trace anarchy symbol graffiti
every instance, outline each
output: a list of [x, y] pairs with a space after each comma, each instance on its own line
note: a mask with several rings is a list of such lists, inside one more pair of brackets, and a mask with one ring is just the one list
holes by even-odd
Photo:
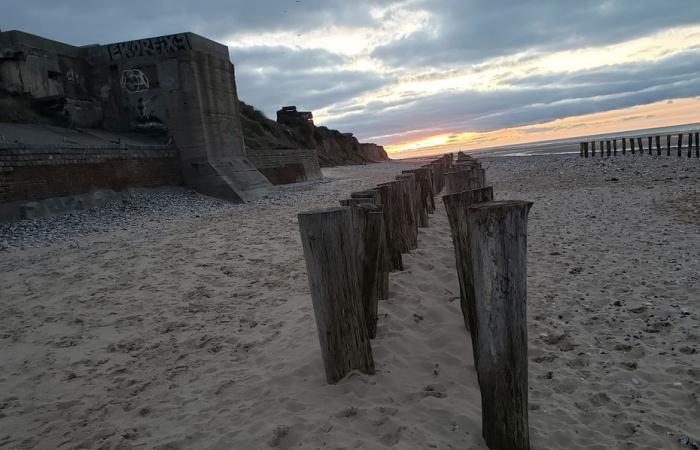
[[139, 69], [129, 69], [123, 71], [120, 83], [122, 88], [126, 90], [131, 93], [142, 92], [140, 91], [148, 90], [150, 86], [149, 81], [146, 75]]

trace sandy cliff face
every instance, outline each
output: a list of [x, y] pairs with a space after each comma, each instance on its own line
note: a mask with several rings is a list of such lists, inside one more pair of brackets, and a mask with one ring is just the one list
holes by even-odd
[[352, 134], [315, 126], [310, 122], [292, 126], [281, 124], [267, 118], [260, 112], [251, 106], [241, 102], [241, 118], [246, 145], [249, 152], [274, 148], [284, 149], [295, 148], [311, 148], [316, 149], [321, 167], [352, 164], [361, 164], [384, 161], [389, 159], [383, 147], [373, 144], [360, 143]]

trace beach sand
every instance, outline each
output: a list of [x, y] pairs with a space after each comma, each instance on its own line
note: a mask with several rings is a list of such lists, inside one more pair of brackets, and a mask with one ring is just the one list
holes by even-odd
[[[419, 248], [403, 258], [407, 270], [390, 275], [390, 299], [380, 302], [378, 336], [373, 342], [377, 375], [352, 374], [333, 387], [325, 383], [296, 218], [301, 210], [336, 204], [352, 191], [377, 185], [416, 163], [398, 162], [324, 169], [325, 182], [285, 188], [279, 196], [252, 204], [178, 208], [151, 218], [144, 214], [113, 226], [97, 216], [81, 236], [64, 229], [50, 238], [5, 236], [5, 248], [0, 253], [0, 448], [157, 448], [162, 449], [353, 448], [446, 449], [485, 448], [481, 434], [480, 399], [469, 339], [462, 323], [452, 241], [441, 200], [428, 228], [419, 230]], [[483, 158], [496, 198], [532, 200], [528, 241], [528, 310], [531, 443], [535, 449], [686, 448], [678, 439], [700, 440], [700, 269], [700, 165], [697, 159], [645, 157], [586, 160], [573, 156]], [[11, 232], [23, 235], [21, 224]]]

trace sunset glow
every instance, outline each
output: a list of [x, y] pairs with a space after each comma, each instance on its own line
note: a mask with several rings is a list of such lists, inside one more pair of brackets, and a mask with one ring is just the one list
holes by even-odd
[[462, 150], [471, 150], [488, 147], [495, 147], [550, 140], [564, 139], [595, 134], [611, 133], [637, 129], [652, 128], [700, 122], [700, 97], [669, 101], [658, 102], [653, 104], [578, 116], [573, 116], [544, 123], [482, 132], [473, 132], [454, 134], [444, 134], [417, 139], [412, 141], [386, 145], [385, 148], [392, 158], [406, 158]]

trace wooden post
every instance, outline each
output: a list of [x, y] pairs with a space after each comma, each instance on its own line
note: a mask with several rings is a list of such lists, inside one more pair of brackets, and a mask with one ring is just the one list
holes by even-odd
[[658, 136], [655, 136], [655, 144], [656, 146], [657, 156], [660, 156], [661, 154], [661, 147], [660, 136], [656, 135]]
[[677, 156], [680, 157], [682, 156], [683, 136], [682, 132], [681, 134], [678, 134], [677, 147]]
[[401, 175], [396, 176], [397, 179], [404, 179], [408, 180], [412, 190], [413, 205], [414, 223], [416, 237], [417, 239], [417, 228], [427, 226], [427, 211], [424, 209], [423, 204], [420, 182], [416, 172], [403, 171]]
[[630, 146], [631, 152], [634, 156], [635, 152], [635, 142], [634, 138], [630, 138]]
[[687, 156], [688, 158], [692, 157], [693, 138], [693, 133], [689, 133], [688, 136], [688, 145]]
[[606, 143], [607, 157], [610, 157], [611, 155], [611, 141], [609, 140], [607, 140]]
[[590, 143], [587, 142], [583, 143], [584, 147], [584, 157], [588, 158], [589, 156], [589, 144]]
[[643, 148], [642, 139], [640, 136], [637, 140], [639, 152], [640, 155], [643, 155]]
[[417, 222], [415, 216], [415, 205], [413, 189], [408, 179], [400, 179], [397, 177], [396, 183], [399, 185], [400, 193], [403, 204], [402, 213], [403, 218], [402, 225], [408, 244], [408, 248], [405, 253], [409, 253], [413, 249], [417, 248]]
[[616, 156], [617, 156], [617, 139], [613, 139], [612, 141], [613, 147], [613, 155]]
[[596, 153], [596, 142], [594, 141], [591, 142], [592, 157], [595, 157]]
[[416, 183], [416, 201], [418, 209], [418, 227], [429, 227], [428, 216], [430, 209], [431, 194], [430, 181], [427, 170], [423, 168], [418, 169], [414, 169], [403, 171], [404, 174], [411, 173], [415, 175]]
[[371, 347], [364, 316], [357, 270], [356, 254], [351, 229], [352, 218], [350, 209], [346, 207], [338, 207], [299, 213], [298, 219], [313, 306], [327, 382], [334, 385], [352, 370], [357, 370], [372, 375], [375, 371]]
[[488, 447], [493, 450], [526, 450], [530, 448], [528, 421], [528, 377], [526, 305], [527, 301], [527, 217], [532, 203], [520, 201], [498, 201], [471, 205], [468, 220], [470, 238], [474, 288], [476, 300], [476, 322], [479, 334], [477, 371], [482, 400], [482, 424], [483, 436]]
[[381, 239], [383, 235], [383, 224], [381, 208], [370, 204], [361, 204], [353, 206], [353, 231], [356, 237], [358, 261], [358, 272], [361, 296], [366, 328], [370, 338], [376, 338], [378, 310], [378, 298], [379, 284], [382, 278], [381, 249]]
[[651, 157], [652, 153], [652, 137], [650, 136], [647, 137], [648, 149], [648, 153]]
[[[359, 234], [356, 236], [359, 266], [358, 272], [361, 276], [360, 283], [362, 292], [363, 304], [376, 311], [376, 299], [388, 299], [388, 275], [391, 269], [388, 257], [388, 250], [386, 238], [386, 227], [382, 205], [376, 205], [373, 198], [367, 197], [348, 198], [340, 201], [341, 206], [348, 206], [353, 208], [354, 219], [360, 224], [353, 229]], [[374, 322], [367, 322], [370, 338], [375, 338], [376, 328], [376, 316]], [[368, 266], [374, 267], [374, 275], [367, 275], [363, 273], [368, 270]], [[368, 288], [373, 290], [373, 297], [367, 292]]]
[[386, 219], [385, 208], [381, 201], [381, 193], [379, 188], [362, 191], [358, 191], [351, 193], [351, 199], [356, 200], [366, 200], [367, 202], [379, 207], [381, 211], [381, 230], [379, 238], [379, 262], [380, 266], [378, 272], [379, 279], [377, 283], [377, 298], [381, 300], [389, 298], [388, 285], [389, 273], [393, 268], [390, 259], [391, 258], [387, 234], [387, 223]]
[[622, 138], [622, 152], [623, 156], [626, 155], [627, 142], [626, 138]]
[[605, 156], [605, 152], [604, 141], [601, 140], [600, 143], [600, 154], [601, 158]]
[[667, 156], [670, 156], [671, 154], [671, 135], [666, 135], [666, 140]]
[[478, 331], [476, 325], [475, 301], [472, 277], [472, 263], [467, 219], [468, 209], [473, 203], [480, 203], [493, 201], [493, 187], [488, 187], [479, 189], [463, 191], [442, 196], [449, 221], [455, 253], [457, 271], [460, 290], [460, 304], [466, 329], [471, 333], [475, 364], [477, 360], [477, 353]]
[[696, 157], [700, 158], [700, 132], [696, 132], [695, 135], [695, 146], [696, 154], [695, 152]]
[[403, 245], [400, 226], [400, 212], [398, 204], [398, 194], [395, 192], [396, 188], [392, 183], [385, 183], [378, 186], [380, 192], [386, 226], [385, 231], [389, 264], [390, 270], [403, 270], [402, 251]]

